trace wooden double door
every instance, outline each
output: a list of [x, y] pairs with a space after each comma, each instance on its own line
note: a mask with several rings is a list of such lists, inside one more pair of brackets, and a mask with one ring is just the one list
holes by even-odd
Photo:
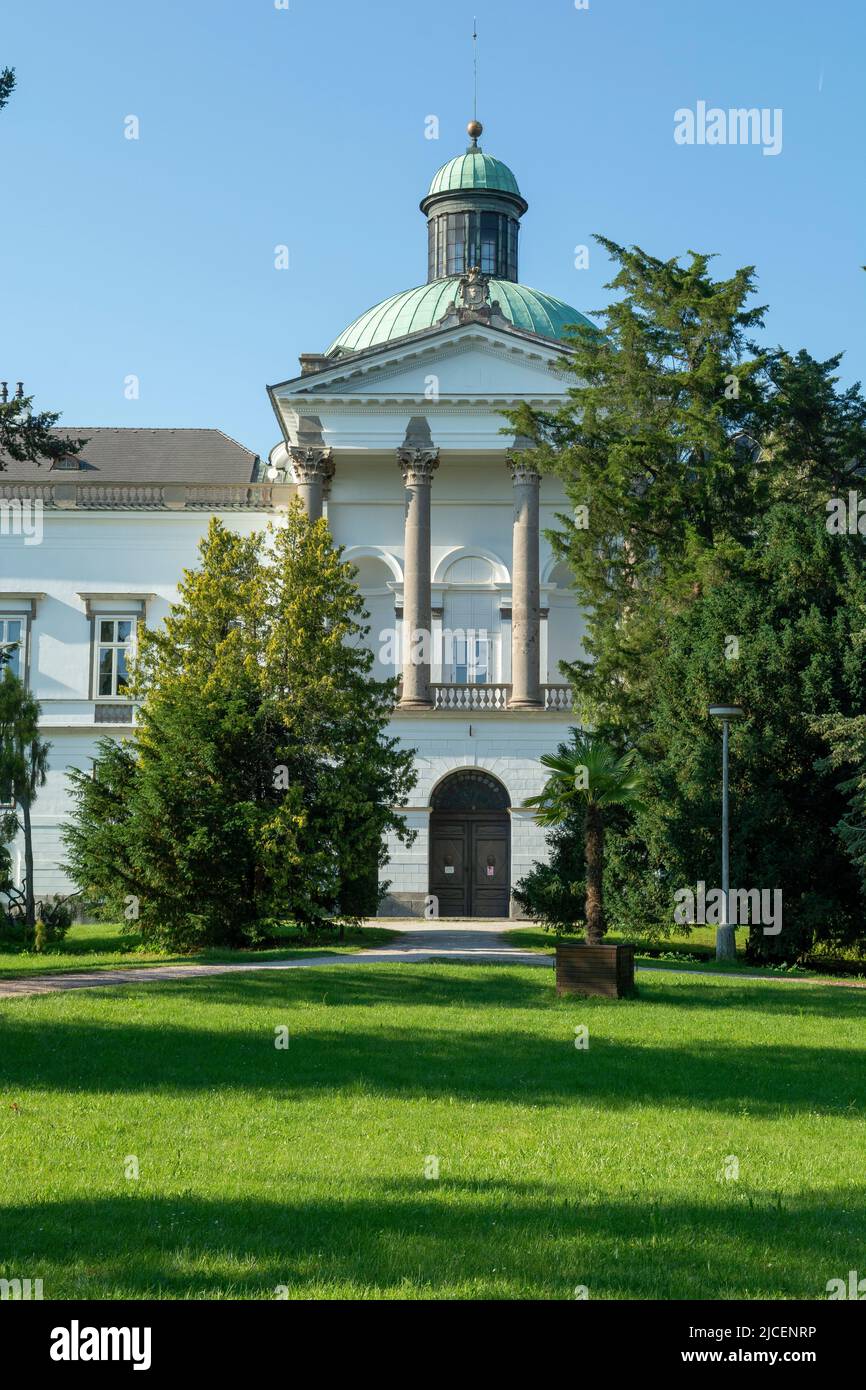
[[471, 812], [459, 811], [432, 811], [430, 831], [430, 894], [437, 898], [439, 917], [508, 917], [510, 903], [510, 816], [504, 811]]

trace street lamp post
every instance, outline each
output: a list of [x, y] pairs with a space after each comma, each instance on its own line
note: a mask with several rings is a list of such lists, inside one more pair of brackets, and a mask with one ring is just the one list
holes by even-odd
[[729, 776], [728, 769], [729, 747], [729, 727], [731, 722], [744, 717], [744, 711], [740, 706], [726, 705], [714, 705], [709, 707], [710, 716], [719, 719], [722, 725], [722, 920], [717, 930], [716, 960], [736, 960], [735, 925], [729, 922]]

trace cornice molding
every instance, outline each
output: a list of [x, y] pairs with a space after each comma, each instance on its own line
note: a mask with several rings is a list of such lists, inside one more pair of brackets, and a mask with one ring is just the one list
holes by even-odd
[[427, 351], [407, 353], [394, 359], [387, 365], [368, 363], [363, 370], [351, 375], [361, 377], [374, 375], [378, 378], [385, 379], [398, 375], [415, 360], [422, 361], [427, 365], [455, 359], [467, 355], [481, 347], [485, 355], [507, 362], [517, 359], [541, 365], [545, 371], [557, 380], [566, 381], [568, 375], [553, 364], [559, 357], [558, 352], [555, 359], [536, 351], [527, 351], [524, 346], [493, 343], [480, 335], [449, 347], [445, 345], [431, 346]]
[[516, 403], [546, 408], [561, 401], [561, 395], [520, 395], [472, 396], [462, 393], [449, 397], [440, 395], [439, 401], [434, 403], [414, 394], [398, 397], [393, 395], [373, 396], [317, 398], [317, 408], [325, 408], [336, 413], [377, 413], [402, 414], [422, 408], [427, 415], [486, 415], [493, 410], [512, 409]]
[[[490, 329], [474, 323], [447, 330], [454, 335], [444, 340], [439, 330], [436, 341], [419, 341], [412, 335], [390, 349], [385, 345], [366, 356], [361, 354], [346, 359], [321, 374], [330, 378], [320, 386], [328, 392], [340, 381], [346, 382], [373, 374], [385, 378], [401, 371], [414, 360], [433, 362], [455, 357], [481, 346], [488, 355], [505, 360], [522, 359], [542, 364], [545, 370], [559, 380], [568, 380], [566, 375], [553, 364], [568, 354], [568, 346], [563, 343], [520, 336], [512, 330], [500, 330]], [[291, 379], [269, 388], [277, 402], [320, 399], [313, 375]]]
[[148, 603], [153, 601], [157, 596], [152, 593], [130, 592], [119, 591], [110, 593], [83, 591], [75, 595], [83, 602], [86, 616], [90, 618], [98, 615], [107, 616], [111, 613], [119, 611], [115, 609], [106, 609], [103, 605], [108, 604], [125, 604], [130, 612], [137, 610], [139, 616], [144, 617]]
[[[38, 603], [46, 598], [46, 593], [40, 592], [0, 591], [0, 611], [6, 616], [13, 614], [35, 618]], [[11, 609], [10, 604], [22, 604], [21, 609]]]

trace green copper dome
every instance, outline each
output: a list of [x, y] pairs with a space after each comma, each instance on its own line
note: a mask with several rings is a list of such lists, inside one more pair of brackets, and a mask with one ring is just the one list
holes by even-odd
[[502, 162], [479, 149], [473, 149], [452, 159], [440, 168], [434, 176], [426, 197], [464, 190], [483, 190], [506, 193], [521, 197], [516, 178], [510, 169]]
[[474, 117], [466, 127], [472, 143], [465, 153], [452, 158], [437, 171], [420, 206], [427, 220], [428, 252], [427, 283], [386, 299], [357, 318], [330, 344], [326, 356], [333, 357], [355, 353], [434, 328], [459, 301], [479, 323], [486, 321], [494, 304], [502, 318], [515, 329], [557, 342], [564, 341], [569, 325], [594, 327], [587, 318], [565, 302], [519, 283], [518, 248], [521, 220], [528, 206], [509, 167], [477, 147], [484, 126]]
[[[388, 298], [359, 316], [327, 349], [327, 355], [355, 352], [433, 327], [454, 303], [461, 280], [459, 275], [439, 279]], [[563, 340], [566, 325], [577, 324], [592, 326], [586, 317], [559, 299], [511, 281], [491, 278], [489, 282], [490, 301], [498, 301], [500, 313], [517, 328], [554, 340]]]

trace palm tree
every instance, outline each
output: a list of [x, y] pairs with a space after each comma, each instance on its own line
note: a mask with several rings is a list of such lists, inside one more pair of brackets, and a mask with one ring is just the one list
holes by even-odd
[[589, 944], [601, 944], [606, 929], [603, 900], [603, 881], [605, 809], [612, 806], [639, 807], [642, 778], [640, 770], [634, 766], [636, 754], [634, 748], [621, 755], [607, 743], [595, 735], [572, 728], [570, 745], [561, 745], [556, 755], [543, 755], [539, 761], [552, 772], [540, 795], [526, 799], [524, 806], [535, 808], [538, 823], [548, 827], [562, 824], [583, 803], [586, 871], [586, 939]]

